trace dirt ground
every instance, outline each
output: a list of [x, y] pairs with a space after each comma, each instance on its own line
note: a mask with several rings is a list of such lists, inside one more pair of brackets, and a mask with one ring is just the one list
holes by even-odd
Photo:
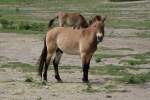
[[[81, 70], [75, 70], [72, 74], [71, 70], [64, 72], [61, 73], [61, 76], [64, 81], [64, 83], [57, 83], [55, 79], [54, 78], [54, 73], [53, 71], [49, 71], [48, 80], [49, 81], [47, 85], [43, 86], [39, 85], [40, 81], [38, 75], [37, 77], [37, 73], [33, 72], [32, 73], [19, 71], [15, 69], [5, 68], [0, 68], [0, 99], [3, 100], [86, 100], [122, 100], [134, 100], [132, 99], [141, 100], [149, 100], [150, 98], [150, 84], [148, 83], [143, 86], [136, 85], [132, 86], [132, 85], [125, 86], [119, 85], [119, 87], [112, 92], [103, 92], [105, 91], [97, 92], [93, 92], [89, 93], [84, 91], [87, 87], [87, 85], [83, 83], [82, 84], [81, 77], [82, 75]], [[43, 46], [42, 40], [43, 36], [41, 35], [23, 35], [12, 33], [0, 33], [0, 55], [3, 59], [0, 60], [0, 64], [5, 63], [10, 61], [14, 61], [32, 64], [32, 65], [36, 64], [38, 58], [41, 52], [41, 50]], [[99, 47], [104, 46], [107, 48], [115, 49], [120, 48], [131, 48], [135, 50], [133, 51], [124, 51], [120, 53], [125, 54], [131, 54], [145, 52], [150, 50], [150, 39], [148, 38], [116, 38], [106, 37], [103, 43], [99, 45]], [[106, 82], [107, 78], [105, 76], [95, 75], [90, 75], [90, 79], [92, 86], [93, 89], [97, 89], [102, 85], [106, 84]], [[76, 65], [80, 65], [80, 57], [78, 56], [72, 56], [64, 54], [62, 59], [61, 62], [62, 66], [63, 64], [70, 65], [68, 64]], [[103, 63], [97, 63], [93, 60], [92, 59], [91, 67], [95, 65], [98, 65], [106, 63], [106, 64], [111, 63], [116, 63], [116, 61], [112, 59], [108, 59], [103, 61]], [[37, 80], [33, 83], [30, 83], [24, 82], [25, 78], [28, 75], [33, 76], [34, 80]]]

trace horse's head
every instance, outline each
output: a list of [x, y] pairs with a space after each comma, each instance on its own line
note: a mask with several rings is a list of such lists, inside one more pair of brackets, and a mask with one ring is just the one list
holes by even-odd
[[92, 23], [91, 28], [92, 26], [95, 30], [97, 38], [97, 43], [102, 42], [104, 35], [105, 32], [104, 31], [105, 24], [104, 23], [106, 19], [106, 17], [102, 18], [100, 20], [96, 20]]
[[89, 25], [90, 25], [96, 21], [101, 21], [102, 19], [103, 18], [99, 15], [97, 15], [93, 17], [91, 18], [93, 19], [89, 20]]

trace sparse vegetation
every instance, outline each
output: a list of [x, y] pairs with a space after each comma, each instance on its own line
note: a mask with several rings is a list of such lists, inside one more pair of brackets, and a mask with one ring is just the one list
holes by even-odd
[[118, 55], [110, 54], [106, 54], [96, 53], [95, 56], [95, 60], [97, 63], [102, 61], [101, 60], [101, 59], [106, 58], [119, 58], [125, 56], [123, 55]]
[[130, 51], [134, 51], [134, 49], [130, 48], [119, 48], [115, 49], [112, 50], [125, 50]]
[[4, 19], [0, 19], [0, 22], [2, 26], [2, 28], [7, 28], [10, 23], [9, 24], [8, 20]]
[[42, 100], [42, 97], [38, 97], [37, 100]]
[[28, 75], [27, 77], [26, 75], [25, 82], [33, 82], [33, 77], [32, 77]]
[[119, 81], [129, 84], [142, 84], [146, 82], [149, 82], [150, 80], [150, 72], [146, 73], [138, 74], [132, 74], [124, 76], [123, 77], [119, 79]]
[[90, 71], [92, 75], [93, 74], [104, 75], [112, 75], [117, 76], [124, 75], [128, 74], [128, 72], [126, 68], [126, 66], [110, 65], [106, 65], [104, 66], [100, 66], [92, 67]]
[[[64, 99], [65, 95], [68, 94], [68, 99], [78, 96], [78, 99], [82, 99], [80, 97], [85, 94], [91, 94], [95, 96], [89, 96], [91, 100], [97, 99], [97, 96], [103, 97], [95, 92], [120, 92], [120, 86], [124, 88], [124, 83], [127, 90], [126, 85], [131, 84], [135, 85], [139, 84], [143, 84], [150, 81], [150, 70], [149, 66], [150, 62], [150, 52], [140, 53], [136, 50], [136, 46], [132, 48], [131, 47], [133, 44], [131, 42], [130, 46], [122, 46], [118, 45], [120, 38], [126, 39], [130, 38], [147, 38], [146, 40], [146, 44], [150, 37], [149, 31], [150, 27], [150, 22], [149, 18], [150, 14], [149, 1], [147, 0], [142, 0], [139, 2], [129, 2], [132, 1], [139, 1], [141, 0], [92, 0], [88, 3], [87, 0], [0, 0], [0, 19], [0, 31], [12, 33], [12, 32], [19, 33], [27, 33], [31, 34], [44, 33], [38, 35], [42, 36], [46, 33], [49, 20], [59, 11], [72, 12], [78, 12], [82, 14], [87, 20], [91, 19], [91, 16], [98, 15], [107, 16], [106, 25], [106, 38], [109, 33], [111, 37], [107, 38], [116, 38], [116, 44], [114, 47], [108, 45], [101, 44], [107, 47], [99, 47], [95, 55], [95, 61], [98, 62], [104, 61], [105, 63], [95, 64], [99, 66], [90, 65], [89, 75], [89, 79], [91, 83], [86, 84], [82, 84], [82, 66], [66, 65], [60, 65], [59, 67], [60, 75], [64, 83], [57, 83], [54, 77], [54, 71], [53, 65], [49, 65], [48, 78], [48, 82], [44, 81], [42, 82], [38, 76], [38, 80], [36, 76], [38, 66], [26, 63], [18, 62], [7, 62], [10, 61], [17, 61], [17, 59], [22, 60], [18, 58], [13, 59], [15, 54], [11, 51], [8, 52], [14, 55], [6, 54], [8, 50], [14, 50], [15, 47], [11, 48], [11, 45], [6, 43], [10, 42], [6, 37], [5, 41], [2, 36], [0, 43], [4, 44], [4, 49], [6, 48], [7, 50], [3, 56], [3, 53], [0, 57], [0, 75], [1, 94], [5, 99], [16, 99], [22, 97], [21, 99], [35, 99], [37, 100], [50, 99], [46, 97], [52, 96], [52, 98], [60, 98]], [[20, 39], [21, 35], [17, 35], [17, 40], [14, 36], [14, 40], [20, 41], [21, 40], [24, 44], [24, 38]], [[36, 41], [41, 42], [41, 36], [40, 39], [25, 41], [25, 46], [29, 41], [36, 43]], [[113, 98], [113, 95], [107, 93], [104, 98]], [[143, 45], [144, 46], [139, 45], [140, 49], [146, 45], [144, 39], [140, 40], [144, 40]], [[53, 23], [58, 26], [58, 22], [56, 21]], [[11, 49], [7, 49], [5, 46], [10, 46]], [[107, 65], [107, 63], [113, 62], [113, 64]], [[130, 39], [128, 43], [125, 40], [125, 44], [130, 43]], [[23, 74], [30, 74], [26, 76]], [[52, 75], [53, 79], [50, 79]], [[135, 95], [141, 94], [141, 92]], [[118, 64], [119, 60], [121, 62]], [[19, 73], [14, 73], [17, 71]], [[149, 91], [144, 88], [147, 91], [145, 92]], [[81, 94], [81, 96], [77, 95]], [[121, 2], [126, 1], [128, 2]], [[106, 58], [103, 60], [101, 59]]]
[[26, 31], [30, 30], [31, 31], [35, 31], [40, 32], [48, 30], [47, 29], [47, 25], [44, 23], [33, 22], [23, 21], [16, 22], [7, 20], [5, 19], [0, 19], [0, 24], [2, 25], [2, 29], [8, 30], [21, 31]]
[[[29, 5], [30, 3], [30, 7], [28, 8], [25, 6], [21, 6], [17, 7], [15, 6], [10, 8], [6, 6], [1, 8], [0, 11], [1, 18], [9, 21], [13, 21], [16, 26], [16, 24], [17, 21], [24, 22], [28, 22], [30, 27], [32, 26], [32, 22], [33, 23], [37, 24], [37, 26], [42, 26], [42, 28], [39, 30], [38, 30], [34, 28], [29, 29], [35, 31], [41, 31], [43, 28], [43, 25], [47, 27], [48, 22], [50, 18], [54, 15], [54, 13], [59, 11], [76, 12], [81, 12], [88, 19], [92, 17], [89, 17], [97, 14], [108, 15], [108, 18], [106, 24], [107, 27], [116, 28], [126, 28], [145, 29], [149, 29], [150, 25], [150, 21], [148, 19], [142, 20], [132, 20], [136, 18], [138, 19], [145, 18], [143, 17], [149, 16], [149, 13], [146, 13], [149, 10], [144, 10], [145, 13], [142, 12], [136, 12], [136, 10], [133, 14], [132, 11], [127, 9], [129, 8], [129, 9], [135, 6], [136, 5], [131, 3], [127, 4], [121, 3], [121, 4], [106, 2], [104, 4], [104, 1], [94, 0], [91, 1], [94, 6], [91, 6], [91, 3], [88, 2], [86, 3], [85, 4], [86, 0], [80, 0], [72, 1], [74, 0], [67, 1], [69, 0], [57, 1], [57, 2], [53, 0], [28, 0], [1, 0], [0, 3], [1, 4], [5, 4], [9, 5], [16, 4], [16, 5], [20, 4], [25, 5]], [[140, 5], [142, 7], [145, 5], [143, 4], [138, 3], [137, 5], [137, 9]], [[40, 25], [38, 24], [43, 23], [45, 24]], [[120, 1], [126, 1], [124, 0], [117, 0]], [[60, 7], [55, 7], [55, 5], [59, 6]], [[123, 13], [125, 9], [126, 13]], [[4, 31], [2, 28], [0, 31]], [[80, 2], [80, 5], [77, 3]], [[17, 27], [15, 26], [13, 25], [13, 27]], [[70, 7], [70, 9], [67, 8]], [[44, 28], [44, 29], [48, 29], [46, 28]], [[131, 0], [134, 1], [136, 0]], [[20, 31], [15, 31], [18, 32]], [[126, 0], [128, 1], [130, 0]], [[71, 8], [70, 6], [71, 4]], [[88, 5], [88, 9], [87, 7]]]
[[8, 68], [17, 69], [22, 71], [26, 71], [24, 72], [28, 71], [29, 72], [36, 71], [36, 66], [31, 65], [29, 64], [18, 62], [9, 62], [6, 64], [2, 64], [0, 67], [1, 68]]
[[130, 65], [135, 65], [146, 64], [150, 63], [150, 59], [149, 61], [150, 56], [150, 52], [145, 52], [147, 53], [135, 54], [131, 56], [135, 58], [135, 60], [129, 60], [131, 59], [125, 60], [121, 60], [120, 63], [126, 63]]
[[100, 92], [101, 91], [97, 89], [93, 89], [91, 85], [91, 83], [87, 83], [87, 85], [86, 89], [81, 90], [88, 93]]
[[111, 1], [116, 2], [120, 2], [133, 1], [142, 1], [140, 0], [108, 0]]
[[136, 74], [129, 73], [127, 69], [133, 70], [137, 70], [139, 68], [135, 68], [128, 66], [122, 66], [110, 65], [106, 65], [108, 66], [103, 66], [99, 67], [91, 68], [91, 74], [97, 74], [95, 75], [99, 74], [102, 75], [106, 74], [105, 75], [117, 76], [119, 77], [114, 77], [114, 78], [113, 80], [129, 84], [140, 84], [150, 81], [150, 72], [146, 73]]
[[146, 64], [150, 63], [150, 61], [144, 60], [121, 60], [120, 63], [126, 63], [130, 65], [135, 65]]
[[150, 52], [144, 52], [146, 53], [136, 54], [135, 54], [134, 58], [144, 60], [145, 59], [149, 59], [150, 57]]
[[121, 19], [123, 20], [119, 19], [114, 19], [116, 20], [111, 19], [113, 20], [107, 22], [107, 24], [106, 22], [107, 26], [115, 28], [126, 28], [139, 29], [149, 29], [150, 25], [150, 21], [148, 20], [141, 21], [139, 20], [140, 21], [134, 20], [127, 20]]

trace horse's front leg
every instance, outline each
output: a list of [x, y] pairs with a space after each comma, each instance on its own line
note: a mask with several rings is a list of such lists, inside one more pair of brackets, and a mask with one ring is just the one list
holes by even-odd
[[83, 76], [82, 81], [87, 83], [88, 81], [89, 83], [88, 76], [89, 64], [85, 64], [87, 63], [83, 64], [82, 63], [83, 71]]
[[88, 77], [88, 73], [90, 66], [90, 62], [92, 55], [81, 54], [82, 63], [83, 75], [82, 81], [86, 83], [88, 83], [89, 82]]

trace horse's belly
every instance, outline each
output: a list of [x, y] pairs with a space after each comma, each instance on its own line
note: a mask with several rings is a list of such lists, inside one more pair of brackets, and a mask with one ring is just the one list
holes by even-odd
[[62, 48], [63, 52], [67, 54], [74, 55], [79, 55], [79, 50], [75, 50], [65, 49]]
[[79, 55], [79, 47], [77, 42], [75, 42], [67, 40], [62, 40], [61, 42], [61, 40], [57, 42], [58, 49], [59, 47], [64, 53], [74, 55]]

